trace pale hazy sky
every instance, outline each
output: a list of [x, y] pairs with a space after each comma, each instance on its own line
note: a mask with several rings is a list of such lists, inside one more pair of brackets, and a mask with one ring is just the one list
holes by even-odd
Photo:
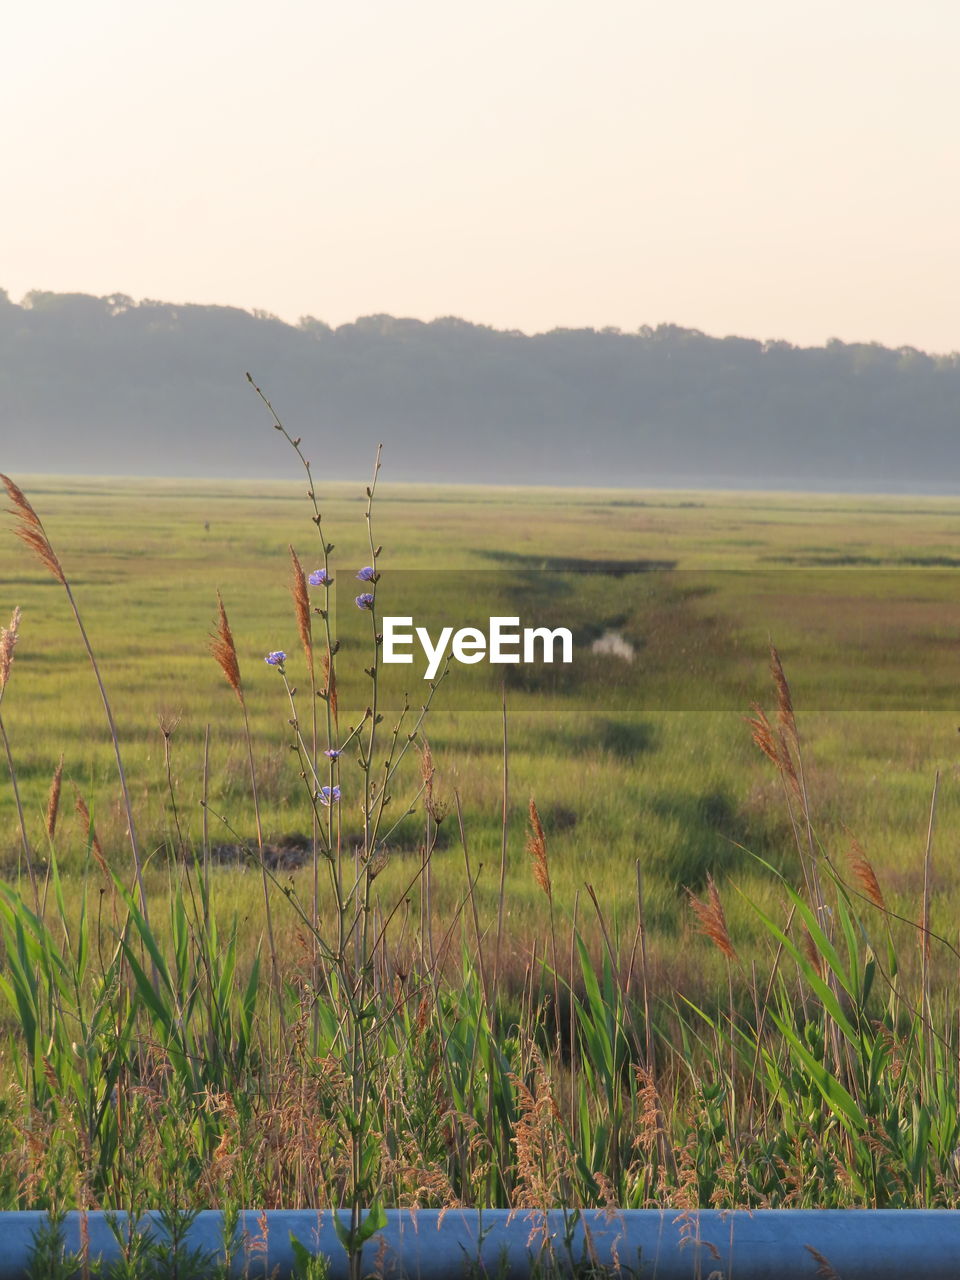
[[960, 350], [959, 4], [954, 0], [600, 0], [90, 0], [8, 6], [3, 31], [0, 280], [15, 300], [33, 288], [260, 307], [292, 320], [306, 313], [336, 324], [379, 311], [428, 319], [445, 314], [522, 330], [672, 322], [708, 331], [818, 343], [829, 337]]

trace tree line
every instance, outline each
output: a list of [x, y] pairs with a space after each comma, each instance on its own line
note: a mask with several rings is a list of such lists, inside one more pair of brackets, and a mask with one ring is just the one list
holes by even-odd
[[346, 479], [366, 474], [376, 442], [385, 441], [391, 479], [645, 486], [659, 484], [903, 490], [960, 488], [960, 355], [833, 340], [818, 348], [732, 336], [719, 338], [669, 323], [636, 330], [557, 329], [532, 336], [447, 317], [427, 322], [376, 314], [335, 328], [311, 316], [291, 325], [263, 311], [36, 291], [16, 303], [0, 290], [0, 431], [4, 471], [286, 477], [290, 466], [243, 374], [250, 369], [294, 434], [302, 435], [317, 474]]

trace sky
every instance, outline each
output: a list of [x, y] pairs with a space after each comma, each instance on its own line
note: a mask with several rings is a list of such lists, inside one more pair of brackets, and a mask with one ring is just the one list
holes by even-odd
[[171, 0], [147, 5], [121, 0], [50, 0], [5, 14], [0, 283], [15, 301], [33, 289], [260, 308], [292, 321], [309, 314], [335, 325], [377, 312], [428, 319], [448, 315], [520, 331], [673, 323], [706, 331], [819, 345], [830, 337], [939, 351], [960, 350], [960, 165], [958, 161], [960, 6], [953, 0], [654, 0], [271, 0]]

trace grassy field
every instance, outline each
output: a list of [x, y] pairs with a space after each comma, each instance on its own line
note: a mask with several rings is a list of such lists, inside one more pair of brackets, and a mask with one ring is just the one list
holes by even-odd
[[[957, 609], [953, 541], [960, 500], [399, 487], [329, 486], [320, 503], [332, 585], [294, 601], [291, 546], [309, 575], [325, 556], [302, 485], [27, 479], [10, 496], [41, 557], [9, 537], [0, 542], [1, 609], [23, 609], [15, 651], [0, 636], [1, 736], [10, 767], [0, 799], [6, 877], [0, 880], [0, 992], [7, 1049], [0, 1067], [0, 1207], [63, 1207], [348, 1206], [351, 1275], [363, 1275], [361, 1209], [391, 1205], [956, 1206], [960, 1193], [955, 921]], [[385, 610], [458, 625], [516, 612], [524, 625], [570, 625], [577, 655], [570, 669], [453, 670], [431, 689], [417, 671], [374, 663], [374, 631]], [[113, 707], [137, 840], [130, 837], [112, 740], [58, 564], [79, 607]], [[358, 568], [377, 563], [376, 615], [355, 607]], [[129, 1252], [122, 1275], [172, 1274], [169, 1261]], [[327, 602], [336, 651], [336, 705], [325, 674]], [[54, 834], [47, 791], [62, 753], [62, 789]], [[339, 804], [311, 803], [319, 784], [340, 788]], [[35, 1274], [58, 1275], [54, 1244]], [[313, 675], [301, 640], [311, 619]]]
[[[814, 818], [828, 851], [841, 863], [852, 836], [866, 849], [896, 910], [917, 916], [930, 795], [936, 770], [942, 774], [934, 855], [934, 923], [948, 931], [960, 905], [948, 868], [956, 808], [958, 605], [953, 565], [960, 500], [416, 487], [381, 486], [375, 514], [384, 592], [398, 582], [399, 605], [422, 616], [441, 593], [449, 616], [471, 621], [487, 596], [538, 610], [534, 621], [572, 619], [578, 638], [613, 628], [637, 645], [635, 662], [594, 658], [590, 675], [556, 689], [507, 684], [508, 781], [505, 929], [521, 969], [528, 939], [543, 930], [544, 904], [524, 851], [528, 799], [535, 795], [548, 837], [555, 899], [569, 915], [587, 879], [613, 919], [633, 920], [635, 863], [643, 870], [653, 963], [669, 985], [698, 987], [683, 888], [732, 876], [749, 899], [768, 901], [771, 883], [752, 853], [795, 875], [796, 858], [777, 778], [753, 744], [743, 719], [754, 699], [770, 704], [767, 642], [780, 648], [798, 711]], [[253, 810], [237, 703], [208, 652], [221, 589], [238, 649], [254, 739], [265, 840], [273, 846], [305, 847], [312, 820], [290, 741], [286, 695], [262, 655], [287, 649], [290, 680], [305, 687], [306, 672], [290, 595], [290, 544], [310, 571], [320, 560], [304, 485], [41, 479], [23, 482], [70, 577], [112, 698], [144, 847], [155, 855], [147, 874], [165, 883], [163, 848], [176, 845], [161, 726], [174, 727], [169, 742], [178, 821], [191, 848], [202, 842], [202, 788], [207, 787], [211, 847], [254, 840]], [[87, 798], [102, 846], [117, 867], [128, 855], [107, 725], [63, 592], [11, 535], [0, 541], [0, 610], [23, 609], [21, 635], [3, 713], [32, 838], [41, 851], [48, 787], [60, 753], [64, 756], [65, 801], [56, 847], [68, 880], [86, 865], [86, 830], [72, 812], [74, 786]], [[460, 794], [483, 911], [495, 913], [501, 882], [503, 731], [497, 678], [470, 682], [455, 672], [437, 693], [425, 726], [445, 802]], [[352, 649], [354, 570], [369, 562], [362, 486], [334, 485], [320, 504], [342, 593], [341, 718], [355, 725], [370, 693]], [[432, 907], [439, 921], [450, 916], [462, 894], [462, 854], [449, 819], [433, 861]], [[420, 817], [400, 822], [390, 841], [393, 858], [381, 882], [387, 895], [404, 882], [423, 836]], [[257, 876], [223, 869], [225, 898], [252, 919]], [[0, 790], [3, 857], [13, 869], [21, 856], [12, 793]], [[344, 830], [356, 834], [356, 784], [347, 759], [342, 764]], [[592, 572], [605, 563], [672, 565], [672, 571], [616, 578]], [[416, 704], [424, 683], [399, 667], [384, 697], [397, 709], [404, 682]], [[733, 933], [748, 938], [757, 928], [748, 908], [734, 895], [728, 907]], [[530, 598], [538, 575], [548, 589]]]

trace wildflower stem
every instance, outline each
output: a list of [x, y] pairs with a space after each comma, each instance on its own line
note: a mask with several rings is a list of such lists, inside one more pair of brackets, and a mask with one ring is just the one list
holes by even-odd
[[[306, 475], [308, 484], [307, 494], [314, 511], [313, 522], [316, 526], [320, 542], [324, 583], [331, 582], [329, 555], [333, 546], [325, 538], [310, 462], [302, 451], [300, 439], [290, 435], [270, 401], [248, 371], [246, 378], [272, 417], [275, 429], [281, 433], [298, 457]], [[337, 748], [336, 680], [334, 662], [336, 647], [330, 624], [330, 608], [325, 606], [321, 611], [325, 646], [324, 663], [326, 686], [323, 692], [326, 711], [326, 739], [328, 748]], [[329, 805], [326, 816], [326, 848], [332, 851], [335, 847], [338, 863], [340, 858], [340, 809]], [[314, 931], [319, 927], [319, 872], [317, 851], [314, 847], [313, 863]], [[314, 745], [311, 760], [314, 777], [317, 765], [317, 718], [314, 704], [312, 719]], [[335, 761], [330, 759], [328, 784], [332, 790], [335, 783]], [[341, 912], [338, 954], [343, 952], [343, 917]], [[311, 662], [311, 694], [316, 694], [315, 673]], [[315, 1022], [314, 1029], [315, 1040], [320, 1031]]]

